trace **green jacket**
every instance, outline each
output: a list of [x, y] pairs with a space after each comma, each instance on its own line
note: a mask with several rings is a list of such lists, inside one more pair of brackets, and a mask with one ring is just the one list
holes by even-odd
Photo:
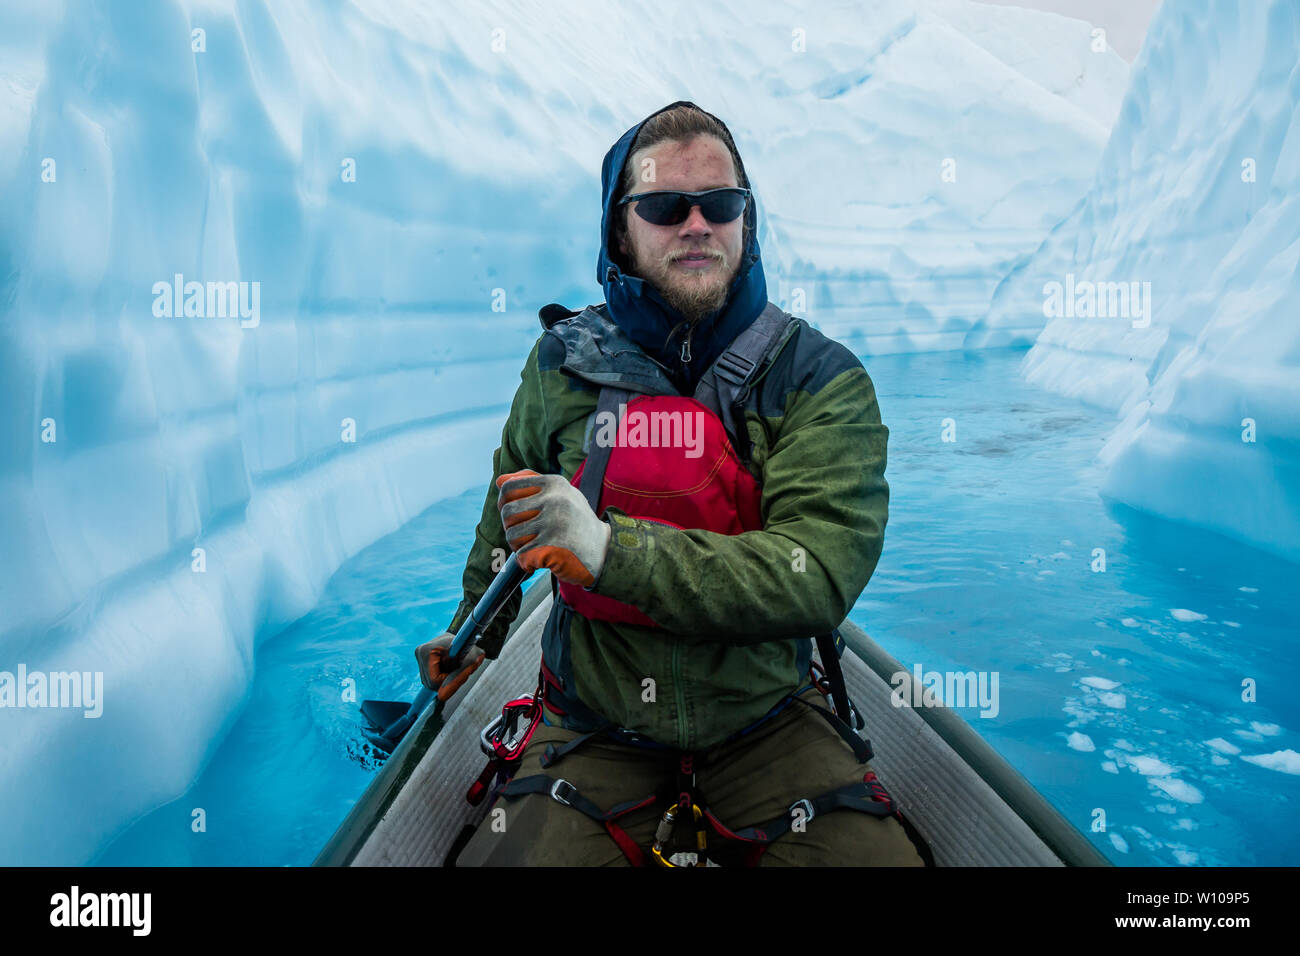
[[[569, 632], [573, 692], [585, 705], [625, 728], [685, 750], [710, 747], [757, 720], [806, 681], [812, 636], [838, 627], [862, 593], [881, 555], [889, 491], [884, 477], [888, 431], [881, 420], [873, 384], [856, 356], [800, 319], [748, 397], [744, 418], [753, 445], [751, 470], [761, 486], [762, 531], [726, 535], [632, 519], [612, 508], [605, 511], [614, 528], [604, 568], [592, 591], [636, 606], [661, 626], [652, 628], [572, 617]], [[496, 477], [526, 468], [571, 478], [585, 458], [584, 445], [600, 386], [572, 373], [572, 356], [555, 328], [545, 331], [531, 350], [497, 451], [482, 513], [463, 577], [464, 597], [448, 629], [455, 632], [483, 593], [509, 550], [497, 507]], [[518, 590], [478, 642], [491, 659], [497, 656], [521, 602]], [[618, 335], [603, 305], [588, 309], [571, 321]], [[637, 349], [628, 339], [619, 347]]]

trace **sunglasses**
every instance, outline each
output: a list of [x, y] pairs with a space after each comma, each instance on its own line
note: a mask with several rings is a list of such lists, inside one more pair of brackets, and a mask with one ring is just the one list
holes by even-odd
[[685, 221], [694, 205], [699, 205], [705, 220], [719, 224], [732, 222], [743, 213], [750, 194], [750, 189], [735, 187], [725, 187], [698, 192], [664, 191], [641, 193], [621, 198], [619, 206], [636, 201], [635, 212], [644, 220], [652, 224], [663, 226], [677, 225]]

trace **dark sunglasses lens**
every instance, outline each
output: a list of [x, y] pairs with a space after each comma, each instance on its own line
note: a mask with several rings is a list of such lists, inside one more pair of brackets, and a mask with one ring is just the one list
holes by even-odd
[[714, 223], [726, 223], [735, 220], [743, 211], [745, 207], [745, 195], [734, 192], [714, 193], [704, 198], [701, 204], [701, 210], [706, 219]]
[[638, 201], [636, 207], [637, 214], [645, 220], [655, 225], [674, 225], [684, 221], [689, 212], [686, 197], [679, 193], [666, 192], [650, 195]]
[[[637, 202], [636, 211], [644, 220], [657, 225], [676, 225], [681, 223], [689, 216], [690, 197], [674, 192], [665, 192], [647, 196]], [[703, 215], [709, 222], [724, 223], [733, 221], [743, 212], [745, 205], [745, 195], [735, 192], [722, 192], [704, 196], [699, 203]]]

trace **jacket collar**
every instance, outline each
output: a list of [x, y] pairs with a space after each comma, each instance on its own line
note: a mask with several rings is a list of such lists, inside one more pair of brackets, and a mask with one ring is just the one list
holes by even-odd
[[[610, 317], [644, 351], [670, 371], [680, 392], [691, 394], [699, 378], [738, 334], [748, 327], [767, 305], [767, 290], [758, 241], [755, 201], [748, 203], [745, 214], [750, 239], [742, 253], [742, 261], [721, 311], [702, 319], [690, 335], [691, 362], [683, 363], [679, 355], [686, 328], [682, 314], [671, 307], [648, 281], [625, 273], [619, 259], [612, 254], [612, 228], [617, 201], [621, 198], [618, 178], [637, 134], [648, 118], [680, 105], [696, 106], [688, 101], [677, 101], [655, 112], [625, 132], [605, 156], [602, 167], [603, 211], [596, 277], [605, 289], [605, 298]], [[737, 172], [740, 186], [751, 188], [742, 164]]]

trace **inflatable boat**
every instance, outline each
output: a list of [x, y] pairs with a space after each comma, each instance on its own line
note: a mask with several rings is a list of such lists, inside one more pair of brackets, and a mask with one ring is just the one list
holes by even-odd
[[[855, 624], [847, 620], [839, 629], [847, 648], [840, 660], [851, 699], [866, 722], [866, 735], [876, 752], [871, 765], [909, 819], [929, 843], [937, 866], [1110, 866], [1097, 849], [952, 710], [941, 706], [894, 706], [896, 688], [904, 701], [913, 700], [912, 676]], [[500, 658], [481, 667], [444, 708], [429, 707], [404, 735], [380, 771], [316, 859], [316, 866], [442, 866], [466, 828], [476, 826], [487, 812], [487, 801], [475, 808], [466, 801], [466, 792], [485, 766], [479, 732], [500, 713], [503, 702], [535, 690], [542, 630], [553, 600], [549, 571], [528, 588]]]

